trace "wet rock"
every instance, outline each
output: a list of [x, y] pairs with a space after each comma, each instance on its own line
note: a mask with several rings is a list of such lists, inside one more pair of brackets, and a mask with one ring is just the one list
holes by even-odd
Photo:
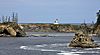
[[80, 33], [76, 33], [74, 37], [71, 42], [70, 41], [69, 47], [75, 47], [88, 48], [93, 48], [100, 47], [99, 45], [95, 44], [93, 39], [87, 35]]

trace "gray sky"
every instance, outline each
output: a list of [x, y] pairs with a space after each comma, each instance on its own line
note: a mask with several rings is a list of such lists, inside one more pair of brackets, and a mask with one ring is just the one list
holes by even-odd
[[58, 18], [60, 23], [78, 23], [82, 22], [80, 23], [84, 22], [84, 20], [85, 18], [85, 21], [91, 23], [89, 22], [96, 21], [96, 13], [100, 8], [100, 0], [0, 0], [0, 16], [5, 15], [10, 16], [8, 15], [12, 15], [12, 12], [17, 12], [19, 15], [19, 22], [22, 23], [50, 23], [54, 22], [55, 19]]

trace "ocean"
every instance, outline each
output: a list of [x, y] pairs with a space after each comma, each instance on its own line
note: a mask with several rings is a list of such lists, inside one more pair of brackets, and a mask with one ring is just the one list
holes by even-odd
[[[68, 47], [68, 46], [74, 35], [74, 33], [45, 33], [39, 32], [41, 33], [32, 32], [30, 32], [26, 34], [30, 35], [33, 34], [47, 34], [52, 36], [46, 37], [40, 37], [42, 36], [36, 37], [32, 36], [28, 37], [0, 37], [0, 55], [100, 55], [100, 48], [72, 48]], [[100, 37], [93, 37], [95, 43], [100, 44]]]

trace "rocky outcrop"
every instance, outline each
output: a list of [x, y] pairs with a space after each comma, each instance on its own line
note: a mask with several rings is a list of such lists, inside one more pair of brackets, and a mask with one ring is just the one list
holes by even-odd
[[74, 37], [71, 42], [70, 41], [69, 47], [75, 47], [88, 48], [93, 48], [100, 47], [99, 45], [95, 44], [93, 39], [87, 35], [86, 35], [82, 33], [76, 33]]
[[3, 36], [10, 36], [17, 37], [21, 37], [26, 35], [25, 31], [22, 29], [21, 28], [18, 24], [14, 24], [13, 23], [9, 24], [0, 24], [0, 34], [1, 38]]
[[16, 36], [17, 34], [15, 30], [11, 27], [5, 27], [5, 31], [6, 29], [8, 33], [12, 36]]

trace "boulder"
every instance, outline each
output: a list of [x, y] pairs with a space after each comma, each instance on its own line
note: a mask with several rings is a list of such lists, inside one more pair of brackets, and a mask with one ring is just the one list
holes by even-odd
[[8, 31], [11, 36], [16, 36], [17, 34], [15, 30], [11, 27], [7, 27], [5, 28], [7, 31], [7, 33]]
[[1, 24], [0, 27], [0, 37], [2, 37], [6, 36], [4, 37], [8, 36], [15, 37], [19, 37], [26, 36], [26, 34], [24, 30], [22, 29], [21, 28], [18, 24], [12, 24], [14, 23], [10, 24]]
[[88, 48], [93, 48], [100, 47], [99, 45], [95, 44], [93, 39], [87, 35], [80, 33], [76, 33], [74, 37], [71, 42], [70, 41], [69, 47], [75, 47]]

